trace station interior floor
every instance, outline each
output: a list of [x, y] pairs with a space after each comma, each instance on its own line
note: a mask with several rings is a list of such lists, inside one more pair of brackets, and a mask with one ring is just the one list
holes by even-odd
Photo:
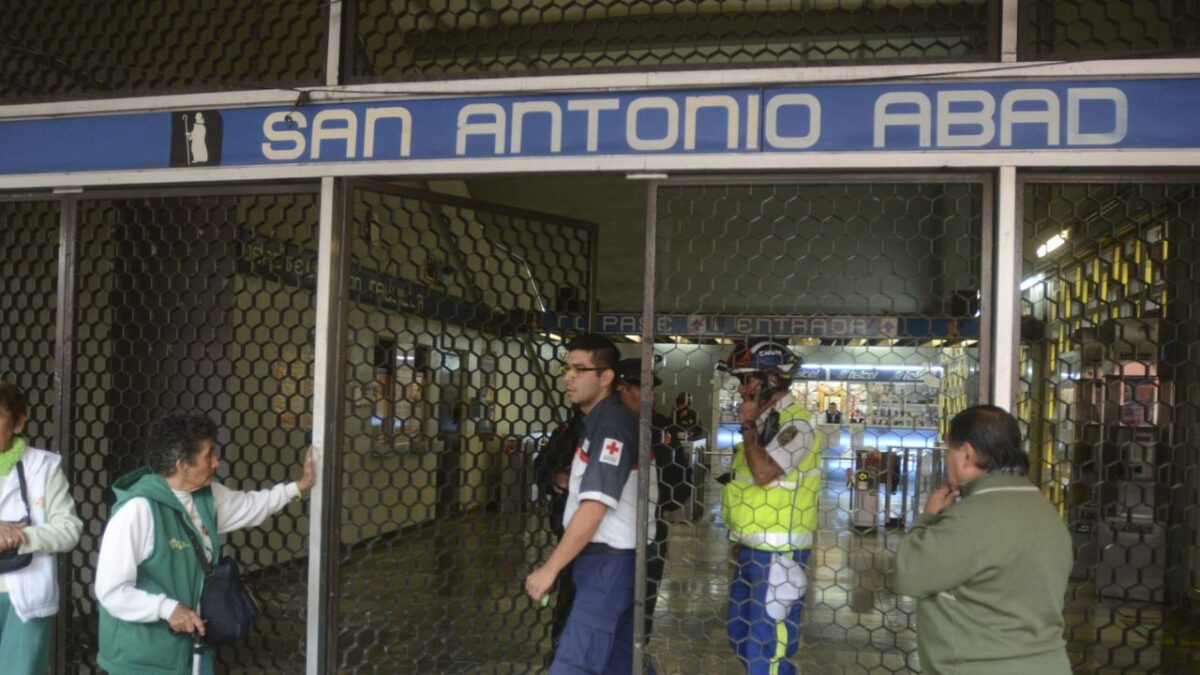
[[[552, 611], [534, 604], [522, 592], [524, 576], [549, 554], [554, 542], [541, 513], [497, 511], [461, 513], [431, 526], [349, 552], [341, 562], [339, 647], [340, 672], [447, 675], [466, 673], [544, 673]], [[852, 492], [845, 479], [853, 454], [841, 447], [825, 451], [821, 530], [810, 566], [801, 651], [793, 658], [802, 673], [899, 673], [920, 671], [916, 646], [915, 601], [890, 591], [888, 574], [904, 528], [887, 526], [883, 516], [874, 528], [852, 528]], [[713, 466], [691, 519], [672, 523], [667, 567], [648, 650], [660, 675], [742, 673], [724, 634], [729, 575], [729, 545], [719, 517], [719, 486], [713, 479], [720, 469]], [[1066, 616], [1071, 655], [1077, 672], [1180, 672], [1161, 660], [1162, 612], [1158, 605], [1099, 599], [1087, 582], [1073, 582]], [[254, 588], [270, 608], [259, 627], [268, 651], [293, 650], [304, 641], [303, 594], [292, 584], [265, 580]], [[271, 671], [262, 653], [223, 654], [222, 659], [236, 673]], [[894, 502], [891, 509], [904, 522], [913, 516]]]

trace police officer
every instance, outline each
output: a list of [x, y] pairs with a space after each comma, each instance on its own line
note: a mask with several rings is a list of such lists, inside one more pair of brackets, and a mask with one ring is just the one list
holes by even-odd
[[[525, 578], [525, 590], [536, 602], [542, 600], [563, 568], [570, 564], [577, 593], [549, 670], [551, 675], [567, 675], [600, 673], [617, 675], [632, 672], [635, 557], [637, 544], [638, 418], [615, 394], [619, 353], [610, 340], [594, 335], [584, 335], [569, 342], [562, 369], [567, 398], [584, 413], [584, 432], [571, 467], [566, 508], [564, 514], [565, 533], [547, 561]], [[651, 481], [651, 500], [657, 501], [657, 486]], [[647, 525], [647, 534], [654, 532], [652, 519]]]
[[818, 496], [820, 485], [819, 440], [811, 415], [788, 393], [792, 377], [803, 361], [783, 345], [761, 338], [735, 350], [721, 368], [739, 378], [742, 401], [739, 411], [743, 441], [735, 447], [731, 478], [722, 489], [722, 511], [733, 543], [737, 569], [730, 591], [727, 630], [731, 644], [750, 675], [782, 674], [794, 675], [796, 668], [787, 661], [798, 649], [800, 624], [807, 581], [805, 571], [818, 523]]

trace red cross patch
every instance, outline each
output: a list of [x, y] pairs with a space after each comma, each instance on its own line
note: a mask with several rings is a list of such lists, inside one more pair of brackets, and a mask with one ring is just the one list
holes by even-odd
[[623, 449], [623, 442], [610, 438], [605, 438], [600, 455], [600, 462], [607, 463], [616, 466], [620, 464], [620, 460]]

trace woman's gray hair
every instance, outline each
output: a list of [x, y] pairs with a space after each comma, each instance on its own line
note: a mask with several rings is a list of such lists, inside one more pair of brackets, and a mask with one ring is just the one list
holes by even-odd
[[189, 465], [194, 465], [201, 441], [208, 439], [215, 440], [216, 426], [212, 421], [203, 415], [195, 414], [177, 413], [162, 417], [151, 425], [146, 444], [146, 463], [153, 472], [164, 477], [168, 477], [175, 473], [178, 460], [182, 460]]

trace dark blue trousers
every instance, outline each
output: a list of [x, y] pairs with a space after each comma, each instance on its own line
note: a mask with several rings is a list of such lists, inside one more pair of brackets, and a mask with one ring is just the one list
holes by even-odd
[[550, 675], [625, 675], [632, 672], [635, 556], [631, 554], [580, 554], [572, 564], [572, 574], [576, 589], [574, 602], [549, 671]]
[[[787, 660], [798, 650], [801, 619], [804, 601], [802, 596], [790, 606], [783, 620], [775, 620], [766, 611], [770, 566], [775, 552], [755, 550], [742, 545], [739, 553], [736, 573], [731, 585], [727, 629], [731, 645], [746, 667], [748, 675], [795, 675], [797, 669]], [[810, 549], [786, 552], [780, 555], [789, 555], [802, 566], [806, 566]]]

